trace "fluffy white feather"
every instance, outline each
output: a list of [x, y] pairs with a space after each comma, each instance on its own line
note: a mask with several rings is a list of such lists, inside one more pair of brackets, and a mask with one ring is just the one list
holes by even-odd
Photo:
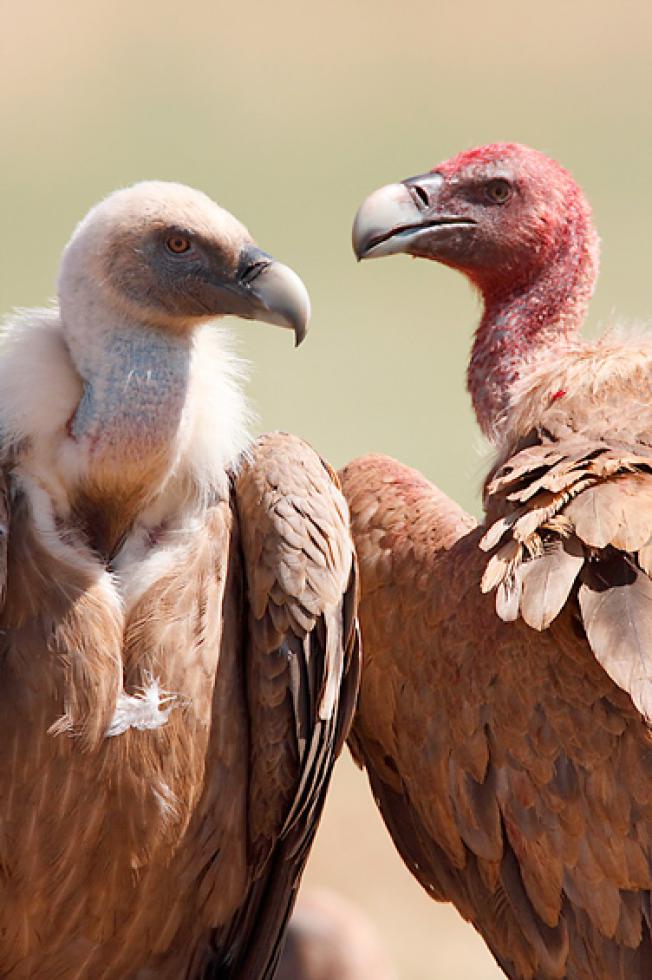
[[142, 731], [158, 728], [166, 723], [171, 711], [180, 704], [177, 695], [161, 689], [159, 679], [146, 672], [143, 686], [137, 689], [132, 696], [122, 691], [118, 697], [114, 714], [105, 733], [107, 737], [113, 737], [124, 733], [130, 728]]
[[233, 463], [250, 441], [250, 426], [254, 417], [243, 392], [243, 384], [247, 377], [247, 365], [236, 353], [232, 335], [227, 328], [208, 325], [201, 328], [196, 334], [191, 365], [191, 383], [187, 405], [188, 420], [185, 445], [182, 451], [181, 470], [188, 472], [197, 487], [216, 485], [225, 468]]
[[[5, 323], [0, 368], [0, 447], [3, 457], [17, 456], [19, 470], [24, 469], [50, 492], [60, 513], [66, 511], [66, 499], [84, 475], [84, 461], [77, 445], [69, 436], [67, 425], [81, 397], [83, 385], [71, 359], [58, 313], [55, 309], [21, 310]], [[244, 362], [236, 355], [228, 329], [207, 324], [196, 331], [193, 343], [188, 391], [178, 435], [177, 451], [165, 480], [166, 488], [176, 501], [180, 492], [204, 499], [209, 491], [223, 485], [225, 468], [242, 452], [249, 440], [248, 427], [252, 417], [242, 388], [246, 372]], [[156, 510], [166, 510], [166, 500], [159, 499]], [[151, 520], [156, 522], [158, 514], [152, 513]]]

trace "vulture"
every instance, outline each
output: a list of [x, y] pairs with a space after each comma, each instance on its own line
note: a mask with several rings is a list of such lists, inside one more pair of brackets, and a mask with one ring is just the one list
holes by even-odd
[[24, 311], [9, 320], [0, 356], [1, 509], [0, 718], [0, 976], [51, 980], [258, 979], [273, 977], [294, 897], [319, 819], [333, 763], [347, 734], [359, 682], [355, 567], [346, 506], [334, 473], [307, 445], [290, 434], [269, 434], [249, 443], [239, 361], [212, 319], [229, 314], [292, 328], [299, 342], [307, 329], [308, 295], [296, 274], [259, 249], [241, 223], [202, 193], [173, 182], [145, 182], [113, 193], [85, 216], [62, 255], [56, 307]]
[[285, 943], [276, 980], [398, 980], [392, 967], [389, 956], [373, 924], [359, 908], [336, 893], [325, 889], [319, 889], [300, 894], [287, 930]]
[[463, 272], [480, 293], [484, 304], [468, 368], [468, 385], [480, 428], [493, 442], [495, 457], [484, 487], [484, 517], [479, 524], [415, 470], [383, 456], [367, 456], [348, 464], [342, 475], [361, 569], [360, 621], [366, 661], [352, 738], [353, 752], [366, 769], [381, 814], [405, 863], [433, 899], [450, 901], [481, 934], [506, 976], [519, 979], [626, 980], [651, 977], [652, 812], [652, 342], [642, 334], [613, 331], [592, 343], [578, 336], [598, 271], [598, 241], [585, 196], [566, 170], [539, 152], [517, 144], [493, 144], [461, 153], [428, 173], [380, 188], [364, 201], [355, 220], [352, 243], [359, 259], [402, 253], [434, 260]]

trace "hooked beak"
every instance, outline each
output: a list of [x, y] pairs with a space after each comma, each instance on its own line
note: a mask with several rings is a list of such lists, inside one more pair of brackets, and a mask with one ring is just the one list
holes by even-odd
[[243, 246], [237, 271], [233, 280], [228, 284], [223, 281], [214, 284], [222, 294], [224, 304], [221, 311], [246, 319], [262, 321], [293, 330], [295, 337], [295, 346], [299, 346], [307, 334], [310, 317], [310, 301], [308, 293], [301, 279], [291, 268], [277, 261], [253, 244]]
[[358, 260], [402, 253], [417, 255], [432, 251], [426, 245], [426, 239], [452, 226], [469, 226], [475, 224], [471, 219], [442, 212], [437, 196], [443, 184], [443, 177], [437, 173], [429, 173], [397, 183], [387, 185], [375, 191], [363, 202], [355, 217], [352, 236], [353, 248]]

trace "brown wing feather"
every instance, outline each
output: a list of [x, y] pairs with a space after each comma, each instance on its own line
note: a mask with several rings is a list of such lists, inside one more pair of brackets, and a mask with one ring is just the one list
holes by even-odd
[[[0, 972], [21, 975], [69, 976], [83, 968], [90, 976], [126, 976], [155, 963], [157, 976], [178, 977], [212, 922], [228, 919], [242, 900], [247, 876], [244, 857], [246, 803], [237, 794], [246, 783], [246, 731], [238, 671], [240, 647], [223, 643], [223, 627], [230, 622], [232, 602], [224, 595], [231, 520], [228, 501], [217, 501], [201, 526], [171, 532], [157, 556], [161, 573], [134, 601], [122, 607], [101, 564], [78, 540], [68, 549], [53, 536], [39, 535], [21, 490], [16, 485], [10, 534], [7, 600], [2, 615], [2, 672], [0, 724], [0, 826], [0, 933]], [[150, 731], [127, 729], [115, 738], [105, 738], [119, 683], [134, 691], [147, 673], [176, 696], [167, 724]], [[202, 805], [215, 789], [205, 777], [208, 758], [213, 778], [230, 805], [212, 808], [208, 827]], [[219, 895], [208, 894], [206, 862], [219, 879]]]
[[282, 937], [322, 809], [332, 769], [350, 727], [359, 683], [359, 653], [356, 613], [357, 586], [347, 507], [334, 474], [299, 438], [274, 433], [257, 440], [234, 479], [234, 500], [238, 515], [250, 613], [246, 629], [246, 676], [249, 722], [248, 850], [255, 879], [246, 901], [226, 931], [215, 936], [215, 946], [231, 949], [225, 965], [208, 964], [204, 976], [272, 977], [280, 953]]
[[[652, 586], [646, 549], [652, 540], [652, 447], [643, 442], [632, 445], [612, 443], [586, 432], [579, 434], [562, 424], [536, 428], [525, 437], [487, 482], [485, 499], [490, 525], [481, 545], [492, 554], [483, 577], [483, 591], [496, 590], [496, 612], [504, 621], [513, 621], [520, 615], [533, 629], [544, 630], [554, 621], [570, 597], [581, 617], [592, 649], [605, 670], [631, 697], [648, 720], [652, 720], [652, 662], [645, 653], [652, 626]], [[612, 588], [597, 585], [612, 579]], [[618, 634], [617, 650], [610, 645]]]
[[[0, 974], [123, 977], [146, 971], [162, 978], [213, 976], [262, 980], [273, 973], [285, 923], [317, 823], [334, 759], [348, 731], [358, 686], [356, 582], [346, 505], [323, 463], [296, 439], [272, 437], [258, 444], [235, 480], [235, 493], [214, 499], [201, 520], [161, 529], [143, 561], [143, 582], [111, 575], [72, 528], [41, 535], [25, 494], [15, 485], [11, 529], [7, 537], [7, 500], [0, 485], [0, 587], [3, 591], [8, 536], [7, 598], [1, 613], [0, 762]], [[155, 678], [174, 705], [164, 725], [152, 730], [128, 729], [106, 738], [118, 690], [137, 691], [147, 678]], [[122, 603], [114, 583], [124, 586]]]
[[[630, 699], [603, 671], [582, 633], [577, 603], [565, 603], [547, 631], [535, 632], [522, 621], [503, 623], [479, 585], [488, 559], [479, 547], [484, 531], [419, 474], [383, 457], [368, 457], [346, 466], [341, 478], [350, 508], [361, 573], [360, 615], [365, 654], [359, 708], [351, 738], [353, 752], [367, 769], [374, 794], [399, 851], [415, 876], [434, 898], [451, 900], [483, 936], [506, 974], [515, 978], [572, 977], [581, 980], [620, 980], [649, 977], [652, 795], [650, 733]], [[567, 560], [555, 545], [548, 558], [554, 567], [561, 561], [562, 586], [542, 574], [545, 607], [558, 605], [567, 582], [577, 574], [577, 546], [569, 545]], [[517, 460], [514, 479], [526, 490], [525, 475], [535, 468]]]

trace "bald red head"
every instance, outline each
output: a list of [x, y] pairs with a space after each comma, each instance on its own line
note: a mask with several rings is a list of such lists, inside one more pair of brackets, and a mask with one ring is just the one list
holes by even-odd
[[570, 176], [567, 171], [553, 160], [537, 150], [519, 143], [507, 142], [496, 142], [465, 150], [443, 162], [433, 169], [439, 172], [451, 174], [472, 166], [488, 166], [505, 159], [518, 160], [524, 162], [529, 160], [533, 166], [535, 170], [548, 165], [555, 170]]
[[[433, 237], [423, 240], [413, 254], [435, 259], [465, 272], [489, 300], [521, 287], [562, 254], [568, 259], [568, 268], [582, 266], [582, 275], [591, 290], [597, 272], [598, 242], [592, 220], [590, 207], [580, 188], [566, 169], [537, 150], [516, 143], [495, 143], [464, 151], [438, 165], [430, 174], [441, 178], [435, 198], [428, 203], [438, 217], [459, 222], [457, 233], [443, 231], [437, 240], [437, 224], [433, 225]], [[418, 193], [421, 177], [405, 182], [413, 193]]]
[[579, 328], [598, 275], [598, 241], [588, 202], [567, 170], [539, 151], [516, 143], [494, 143], [461, 152], [424, 174], [384, 187], [369, 196], [357, 213], [353, 234], [354, 248], [359, 259], [401, 253], [434, 260], [462, 271], [482, 291], [486, 310], [476, 336], [468, 382], [483, 430], [491, 432], [495, 418], [508, 404], [510, 387], [523, 365], [539, 351], [549, 350]]

